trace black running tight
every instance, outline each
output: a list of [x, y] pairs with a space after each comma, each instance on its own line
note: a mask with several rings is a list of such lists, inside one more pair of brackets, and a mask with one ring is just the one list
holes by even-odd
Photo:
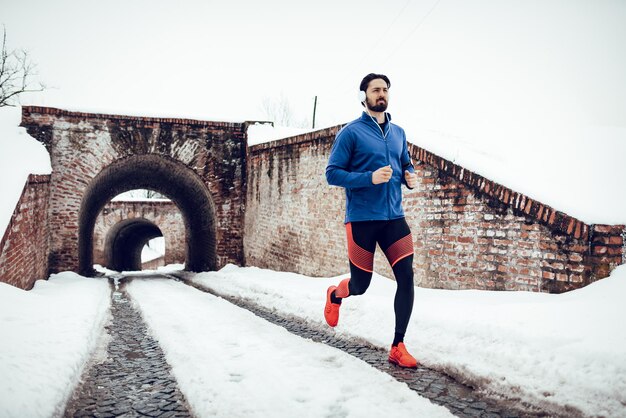
[[346, 224], [351, 275], [348, 288], [350, 296], [363, 294], [369, 286], [372, 278], [374, 254], [377, 242], [385, 254], [392, 268], [397, 284], [397, 288], [394, 300], [395, 324], [395, 336], [394, 343], [402, 341], [412, 312], [414, 298], [413, 243], [410, 229], [404, 218], [387, 221], [377, 221], [355, 222]]

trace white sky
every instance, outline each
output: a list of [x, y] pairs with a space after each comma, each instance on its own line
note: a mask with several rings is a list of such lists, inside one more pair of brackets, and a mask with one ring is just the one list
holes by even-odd
[[[392, 81], [390, 108], [394, 121], [406, 128], [409, 140], [485, 176], [589, 223], [626, 223], [626, 163], [626, 81], [626, 1], [525, 0], [482, 0], [298, 1], [147, 1], [0, 1], [0, 22], [6, 26], [9, 48], [25, 48], [39, 68], [39, 79], [49, 87], [45, 92], [23, 97], [22, 103], [109, 113], [188, 117], [212, 120], [264, 120], [262, 100], [284, 97], [291, 103], [295, 120], [311, 119], [314, 96], [318, 95], [317, 128], [347, 122], [362, 112], [355, 92], [362, 77], [372, 71], [388, 74]], [[0, 132], [0, 163], [14, 164], [24, 171], [45, 172], [49, 168], [42, 146], [21, 149]], [[7, 126], [6, 110], [1, 110], [0, 124]]]
[[123, 113], [194, 115], [205, 118], [244, 120], [264, 117], [259, 107], [264, 97], [276, 98], [283, 92], [301, 117], [311, 117], [313, 97], [318, 94], [319, 123], [335, 124], [350, 120], [360, 109], [355, 96], [361, 76], [374, 70], [388, 74], [393, 84], [391, 109], [404, 119], [419, 119], [421, 123], [436, 128], [453, 122], [487, 124], [498, 122], [520, 125], [538, 121], [626, 126], [626, 84], [622, 82], [625, 73], [626, 5], [623, 1], [468, 1], [454, 0], [328, 1], [189, 1], [174, 3], [167, 1], [1, 1], [1, 20], [6, 26], [10, 46], [26, 48], [39, 67], [40, 77], [51, 89], [23, 102], [86, 109], [118, 110]]

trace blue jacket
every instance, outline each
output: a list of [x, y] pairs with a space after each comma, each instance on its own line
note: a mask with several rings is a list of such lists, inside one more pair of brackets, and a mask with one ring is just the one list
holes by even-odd
[[[346, 191], [346, 211], [345, 222], [377, 220], [390, 220], [404, 217], [402, 206], [402, 183], [406, 184], [404, 177], [404, 170], [415, 172], [408, 153], [405, 131], [392, 123], [390, 115], [386, 114], [387, 122], [383, 133], [377, 122], [364, 111], [361, 117], [349, 123], [337, 134], [326, 169], [326, 177], [329, 184], [344, 187]], [[393, 173], [389, 182], [376, 185], [372, 184], [372, 173], [385, 165], [391, 165]]]

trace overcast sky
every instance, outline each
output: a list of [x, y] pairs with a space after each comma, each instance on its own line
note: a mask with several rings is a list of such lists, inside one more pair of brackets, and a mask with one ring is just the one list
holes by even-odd
[[120, 0], [106, 1], [0, 1], [0, 19], [6, 27], [9, 47], [27, 49], [39, 67], [40, 79], [50, 87], [44, 93], [22, 99], [26, 103], [123, 113], [161, 114], [235, 120], [263, 118], [261, 107], [264, 98], [274, 99], [283, 94], [290, 102], [298, 119], [311, 118], [314, 96], [318, 95], [318, 126], [345, 122], [361, 112], [356, 93], [360, 79], [368, 72], [383, 72], [391, 78], [393, 95], [390, 110], [404, 120], [419, 120], [422, 125], [437, 128], [453, 125], [539, 122], [626, 126], [626, 53], [626, 1], [525, 0], [432, 0], [340, 1], [336, 0], [202, 1]]
[[[547, 204], [559, 205], [552, 190], [540, 191], [542, 181], [555, 182], [554, 191], [604, 208], [626, 204], [624, 157], [626, 147], [626, 0], [332, 0], [200, 1], [126, 0], [88, 1], [0, 0], [0, 22], [6, 26], [9, 48], [24, 48], [38, 65], [39, 79], [48, 86], [44, 92], [22, 97], [22, 103], [117, 114], [189, 117], [210, 120], [266, 120], [261, 103], [283, 97], [292, 105], [294, 120], [312, 119], [314, 97], [318, 95], [317, 128], [345, 123], [361, 114], [356, 92], [361, 78], [369, 72], [385, 72], [392, 81], [389, 110], [413, 142]], [[0, 138], [0, 163], [17, 160], [23, 170], [40, 171], [32, 161], [27, 168], [17, 154], [35, 155], [33, 151], [16, 151], [18, 141]], [[579, 211], [577, 200], [564, 207], [575, 217], [598, 210]], [[599, 219], [625, 219], [613, 213]], [[589, 170], [601, 164], [607, 171]], [[530, 172], [527, 166], [540, 167], [541, 171]], [[492, 171], [486, 159], [498, 164]], [[507, 170], [509, 179], [499, 176]]]

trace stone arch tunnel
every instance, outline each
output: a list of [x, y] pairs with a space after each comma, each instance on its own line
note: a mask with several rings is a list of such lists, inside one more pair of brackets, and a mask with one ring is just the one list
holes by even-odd
[[185, 262], [187, 254], [186, 249], [186, 235], [183, 216], [178, 207], [171, 200], [163, 199], [125, 199], [116, 198], [106, 204], [96, 219], [93, 237], [94, 249], [94, 263], [117, 271], [130, 270], [134, 271], [145, 268], [141, 258], [143, 247], [147, 241], [157, 237], [162, 237], [164, 252], [160, 261], [152, 264], [181, 264]]
[[136, 269], [141, 248], [150, 237], [159, 236], [159, 225], [147, 219], [117, 219], [109, 231], [97, 231], [96, 237], [109, 236], [104, 249], [94, 247], [94, 233], [98, 217], [111, 199], [123, 192], [136, 189], [154, 190], [168, 197], [181, 213], [185, 239], [177, 241], [172, 251], [183, 255], [186, 270], [205, 271], [218, 269], [227, 263], [244, 264], [243, 239], [244, 212], [246, 192], [246, 131], [248, 123], [215, 122], [183, 119], [142, 117], [75, 112], [52, 108], [25, 106], [22, 110], [22, 125], [29, 134], [44, 144], [50, 155], [52, 169], [48, 207], [48, 268], [51, 273], [67, 270], [93, 275], [94, 252], [100, 259], [104, 250], [107, 263], [122, 269]]
[[[215, 209], [212, 199], [203, 183], [193, 171], [181, 164], [160, 156], [147, 154], [131, 156], [111, 164], [102, 170], [87, 187], [82, 200], [79, 215], [79, 273], [86, 275], [93, 274], [93, 233], [97, 217], [107, 202], [119, 194], [132, 189], [147, 189], [154, 190], [170, 198], [180, 210], [183, 215], [187, 239], [187, 252], [186, 267], [192, 271], [204, 271], [217, 269], [215, 237]], [[133, 234], [123, 239], [127, 245], [133, 244], [133, 250], [148, 235], [149, 231], [156, 232], [138, 221], [128, 223], [124, 235]]]
[[104, 250], [105, 256], [106, 267], [119, 271], [137, 271], [142, 269], [141, 255], [144, 245], [150, 240], [157, 237], [162, 237], [163, 233], [157, 225], [150, 221], [144, 218], [135, 218], [133, 219], [126, 219], [118, 223], [108, 231]]

